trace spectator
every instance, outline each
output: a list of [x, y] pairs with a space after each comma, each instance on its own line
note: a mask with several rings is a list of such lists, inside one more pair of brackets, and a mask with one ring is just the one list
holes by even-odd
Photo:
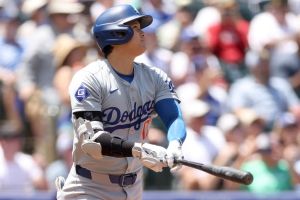
[[143, 13], [153, 16], [155, 25], [156, 24], [161, 25], [169, 21], [173, 16], [175, 6], [171, 4], [175, 4], [167, 1], [161, 0], [147, 0], [146, 2], [145, 0], [141, 6], [141, 9]]
[[244, 130], [246, 132], [247, 138], [251, 138], [255, 139], [256, 137], [257, 136], [264, 131], [265, 123], [263, 119], [259, 116], [258, 115], [253, 109], [249, 108], [243, 108], [241, 109], [236, 111], [236, 114], [237, 116], [240, 120]]
[[[218, 119], [217, 123], [217, 127], [221, 130], [224, 135], [227, 144], [224, 146], [229, 145], [226, 147], [230, 147], [234, 149], [234, 151], [228, 149], [229, 151], [223, 150], [219, 153], [223, 154], [221, 153], [227, 154], [231, 152], [238, 153], [239, 146], [240, 146], [242, 142], [245, 137], [245, 133], [242, 126], [241, 122], [237, 116], [235, 114], [231, 113], [225, 113]], [[227, 164], [223, 164], [225, 165], [229, 165], [229, 163]], [[234, 157], [233, 155], [232, 158]], [[228, 162], [230, 161], [229, 159]]]
[[0, 89], [0, 120], [13, 120], [20, 129], [23, 125], [22, 118], [23, 117], [18, 106], [19, 100], [17, 92], [15, 89], [17, 79], [16, 75], [16, 71], [21, 60], [23, 53], [23, 49], [19, 41], [16, 37], [16, 33], [19, 26], [21, 22], [18, 17], [10, 17], [12, 18], [7, 18], [2, 21], [4, 25], [4, 34], [0, 36]]
[[[35, 41], [34, 39], [27, 50], [26, 48], [26, 54], [20, 69], [20, 74], [23, 74], [19, 78], [21, 97], [26, 101], [31, 96], [35, 89], [41, 89], [46, 90], [52, 87], [52, 81], [55, 68], [54, 67], [52, 52], [51, 52], [54, 44], [55, 38], [58, 35], [62, 33], [70, 33], [72, 36], [72, 29], [75, 23], [71, 19], [70, 15], [80, 13], [83, 9], [82, 5], [77, 3], [66, 3], [69, 1], [63, 1], [53, 0], [48, 6], [48, 10], [49, 14], [50, 24], [45, 24], [41, 26], [37, 30], [34, 35]], [[40, 65], [41, 62], [44, 65]]]
[[247, 63], [249, 68], [250, 74], [247, 76], [234, 83], [230, 89], [228, 102], [231, 109], [235, 112], [241, 109], [246, 108], [250, 108], [254, 110], [266, 123], [266, 128], [270, 131], [273, 127], [274, 121], [276, 120], [276, 116], [279, 116], [285, 112], [293, 110], [298, 109], [299, 105], [299, 100], [295, 93], [288, 82], [284, 79], [277, 77], [270, 77], [269, 60], [269, 55], [267, 51], [261, 52], [263, 53], [249, 52], [247, 55]]
[[75, 23], [74, 16], [82, 11], [84, 7], [80, 4], [75, 2], [64, 0], [53, 0], [48, 3], [47, 9], [49, 16], [49, 23], [38, 27], [33, 36], [34, 40], [31, 41], [30, 46], [25, 49], [24, 58], [18, 71], [18, 92], [25, 105], [25, 114], [28, 119], [34, 140], [34, 151], [43, 156], [51, 162], [55, 157], [55, 153], [48, 150], [49, 149], [53, 149], [55, 132], [54, 127], [54, 122], [59, 110], [59, 101], [57, 93], [53, 86], [53, 80], [55, 69], [52, 50], [56, 38], [59, 34], [68, 33], [75, 37], [74, 28]]
[[55, 88], [58, 93], [59, 98], [60, 102], [60, 108], [55, 125], [56, 135], [57, 133], [56, 147], [57, 151], [55, 152], [58, 157], [54, 162], [51, 162], [47, 169], [47, 176], [50, 188], [54, 190], [54, 181], [57, 176], [62, 176], [66, 178], [71, 166], [72, 162], [72, 155], [71, 157], [73, 132], [71, 117], [72, 116], [69, 95], [65, 92], [68, 91], [69, 84], [74, 74], [85, 65], [86, 57], [88, 46], [71, 37], [70, 35], [66, 34], [62, 34], [57, 37], [54, 46], [53, 53], [56, 67], [56, 71], [54, 77], [53, 83]]
[[47, 190], [47, 185], [43, 170], [41, 168], [35, 161], [31, 155], [25, 154], [22, 151], [22, 140], [24, 135], [22, 134], [21, 130], [15, 128], [15, 124], [9, 121], [2, 121], [0, 127], [0, 192], [11, 192], [24, 193], [24, 194], [40, 190]]
[[47, 4], [47, 0], [42, 0], [38, 1], [34, 0], [24, 0], [22, 4], [21, 10], [20, 10], [25, 17], [23, 17], [27, 20], [23, 23], [22, 23], [17, 32], [17, 38], [23, 42], [21, 43], [25, 43], [25, 46], [29, 45], [32, 41], [32, 36], [39, 26], [43, 25], [43, 24], [47, 23], [47, 16], [46, 12]]
[[46, 169], [45, 171], [48, 187], [49, 185], [49, 190], [53, 191], [56, 190], [55, 185], [55, 181], [56, 177], [61, 176], [65, 178], [67, 178], [68, 173], [72, 166], [73, 162], [72, 157], [73, 137], [72, 130], [67, 130], [59, 135], [58, 136], [56, 142], [56, 149], [58, 157], [59, 158], [49, 164]]
[[[219, 117], [217, 124], [217, 127], [223, 132], [225, 140], [226, 141], [218, 155], [214, 160], [214, 164], [221, 166], [227, 166], [239, 169], [242, 163], [246, 161], [254, 151], [250, 146], [245, 145], [245, 138], [247, 137], [246, 133], [243, 128], [242, 123], [236, 115], [232, 113], [225, 113]], [[220, 179], [217, 189], [234, 189], [236, 184], [231, 181], [228, 181]]]
[[[184, 158], [188, 160], [200, 163], [204, 163], [211, 164], [217, 156], [224, 144], [224, 138], [222, 132], [218, 128], [211, 126], [205, 126], [205, 117], [209, 110], [209, 106], [204, 102], [200, 100], [191, 100], [189, 101], [182, 102], [182, 107], [184, 118], [187, 124], [187, 136], [185, 141], [182, 147]], [[183, 166], [178, 173], [179, 188], [187, 190], [211, 190], [215, 189], [218, 185], [218, 178], [210, 175], [206, 173], [192, 168]]]
[[196, 82], [196, 77], [195, 75], [196, 71], [206, 67], [207, 65], [206, 58], [202, 53], [202, 49], [201, 44], [198, 37], [195, 33], [191, 31], [191, 32], [188, 31], [180, 37], [180, 46], [179, 50], [174, 53], [171, 61], [170, 68], [170, 76], [172, 77], [174, 85], [178, 86], [185, 83], [192, 82]]
[[180, 43], [182, 38], [189, 32], [194, 32], [192, 24], [193, 22], [194, 17], [189, 7], [187, 6], [182, 6], [177, 8], [176, 12], [169, 21], [160, 26], [159, 30], [157, 31], [159, 44], [163, 47], [169, 49], [173, 51], [178, 51], [180, 47]]
[[295, 15], [299, 16], [300, 12], [300, 2], [297, 0], [288, 0], [289, 6], [291, 10]]
[[221, 21], [209, 27], [207, 34], [208, 45], [212, 53], [216, 55], [219, 58], [221, 65], [225, 78], [229, 84], [246, 75], [247, 71], [244, 62], [244, 58], [246, 51], [248, 48], [247, 33], [248, 35], [248, 22], [242, 18], [239, 12], [238, 8], [238, 4], [233, 0], [225, 0], [227, 1], [222, 1], [218, 4], [218, 8], [221, 15]]
[[227, 110], [226, 104], [227, 96], [227, 85], [217, 58], [209, 51], [202, 39], [199, 39], [193, 35], [187, 35], [186, 41], [182, 40], [182, 51], [176, 52], [171, 63], [171, 76], [177, 77], [172, 80], [178, 80], [174, 83], [177, 85], [178, 96], [179, 94], [183, 100], [191, 97], [189, 96], [200, 99], [208, 103], [211, 109], [206, 116], [206, 125], [216, 125], [216, 122], [220, 115]]
[[236, 115], [239, 119], [243, 128], [243, 130], [245, 133], [243, 141], [243, 144], [241, 145], [240, 152], [242, 156], [243, 154], [245, 158], [246, 157], [252, 154], [256, 151], [256, 144], [257, 136], [264, 132], [265, 126], [265, 122], [253, 109], [249, 108], [244, 108], [236, 111]]
[[206, 117], [206, 124], [209, 125], [215, 126], [219, 117], [228, 110], [227, 105], [227, 100], [228, 96], [227, 87], [228, 87], [221, 69], [217, 63], [213, 65], [212, 60], [218, 60], [214, 56], [210, 55], [205, 55], [207, 65], [202, 68], [198, 69], [195, 74], [197, 84], [198, 84], [201, 92], [198, 97], [199, 98], [208, 104], [211, 108]]
[[115, 0], [97, 0], [93, 2], [90, 7], [89, 11], [93, 22], [96, 20], [96, 19], [102, 12], [111, 7], [115, 4]]
[[299, 185], [300, 181], [300, 177], [299, 168], [296, 166], [299, 164], [300, 158], [299, 148], [300, 146], [300, 138], [299, 125], [293, 113], [286, 112], [281, 116], [277, 119], [275, 126], [274, 136], [278, 138], [280, 148], [281, 148], [282, 153], [283, 157], [289, 164], [293, 170], [290, 171], [293, 173], [293, 179], [295, 184]]
[[2, 20], [6, 17], [5, 14], [6, 16], [5, 9], [5, 5], [4, 0], [0, 0], [0, 35], [2, 35], [3, 29], [2, 23], [1, 20]]
[[213, 0], [202, 0], [202, 1], [204, 4], [203, 8], [200, 9], [197, 13], [193, 22], [193, 26], [196, 33], [205, 39], [207, 38], [208, 30], [209, 27], [215, 24], [220, 23], [221, 19], [221, 15], [219, 10], [217, 8], [217, 1]]
[[265, 11], [258, 14], [251, 20], [249, 28], [249, 34], [248, 38], [249, 44], [251, 49], [255, 51], [261, 51], [266, 48], [269, 48], [278, 51], [282, 53], [294, 53], [298, 50], [297, 45], [293, 39], [295, 39], [294, 36], [296, 36], [299, 30], [297, 18], [293, 13], [289, 11], [288, 0], [271, 0], [267, 5]]
[[298, 147], [300, 141], [299, 140], [300, 133], [299, 130], [298, 123], [295, 117], [292, 113], [288, 112], [285, 113], [284, 112], [281, 116], [280, 115], [276, 121], [274, 129], [276, 133], [280, 143], [283, 147], [288, 147], [291, 145]]
[[291, 12], [288, 4], [288, 0], [271, 0], [265, 12], [260, 13], [254, 17], [250, 24], [249, 33], [249, 41], [251, 49], [258, 51], [260, 51], [264, 48], [268, 48], [271, 54], [270, 58], [271, 74], [274, 76], [282, 77], [288, 79], [292, 86], [297, 91], [298, 97], [300, 94], [300, 73], [299, 42], [300, 31], [299, 20], [295, 14]]
[[170, 65], [173, 53], [173, 52], [165, 48], [159, 46], [157, 35], [157, 31], [159, 27], [158, 28], [155, 24], [151, 24], [151, 25], [145, 28], [144, 31], [146, 46], [146, 51], [135, 59], [137, 62], [141, 62], [146, 64], [147, 65], [151, 66], [155, 66], [161, 69], [168, 74], [170, 73]]
[[18, 29], [21, 23], [21, 19], [18, 17], [12, 17], [3, 20], [4, 28], [4, 34], [0, 35], [0, 39], [1, 55], [0, 65], [2, 69], [8, 70], [8, 74], [10, 72], [15, 72], [17, 68], [22, 56], [23, 50], [20, 40], [18, 40], [16, 36], [17, 32]]
[[[222, 115], [219, 119], [217, 124], [220, 129], [225, 133], [226, 143], [219, 155], [218, 158], [220, 157], [221, 159], [225, 156], [232, 155], [228, 161], [228, 163], [224, 166], [230, 166], [237, 169], [240, 169], [242, 164], [246, 162], [251, 159], [253, 155], [256, 151], [256, 144], [257, 136], [261, 134], [264, 128], [262, 119], [257, 116], [253, 110], [249, 109], [243, 109], [236, 113], [226, 113]], [[239, 188], [239, 184], [231, 181], [224, 181], [223, 185], [223, 189], [230, 190], [235, 190]], [[230, 154], [225, 152], [232, 152]], [[226, 150], [227, 147], [230, 150]]]
[[292, 175], [291, 170], [293, 170], [283, 158], [278, 145], [277, 141], [270, 138], [270, 134], [266, 133], [263, 133], [258, 136], [256, 141], [257, 149], [257, 154], [253, 155], [252, 159], [242, 164], [241, 169], [247, 171], [249, 171], [253, 174], [254, 180], [251, 185], [241, 185], [242, 189], [253, 192], [258, 193], [271, 193], [283, 191], [290, 191], [294, 189], [294, 184]]
[[71, 36], [67, 34], [62, 34], [57, 37], [54, 46], [53, 51], [54, 59], [56, 67], [56, 71], [54, 77], [54, 86], [56, 89], [60, 98], [61, 103], [70, 107], [69, 95], [64, 91], [67, 91], [71, 79], [74, 73], [83, 67], [86, 63], [86, 58], [88, 47], [87, 45], [82, 43], [75, 39]]

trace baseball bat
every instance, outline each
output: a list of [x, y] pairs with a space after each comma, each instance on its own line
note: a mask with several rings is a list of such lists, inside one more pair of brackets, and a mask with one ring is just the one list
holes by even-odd
[[248, 185], [252, 183], [253, 181], [253, 175], [249, 172], [239, 170], [231, 167], [221, 166], [211, 165], [184, 160], [177, 160], [174, 162], [187, 166], [204, 171], [208, 173], [224, 179], [225, 179], [242, 184]]

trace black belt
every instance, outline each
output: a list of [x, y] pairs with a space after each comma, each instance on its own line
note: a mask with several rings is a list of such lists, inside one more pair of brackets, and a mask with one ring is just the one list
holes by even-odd
[[[111, 183], [120, 185], [122, 187], [134, 184], [136, 180], [137, 176], [137, 174], [135, 173], [128, 173], [130, 174], [112, 175], [110, 174], [108, 175]], [[75, 166], [76, 172], [77, 174], [83, 177], [90, 179], [92, 179], [92, 175], [91, 171], [78, 165]]]

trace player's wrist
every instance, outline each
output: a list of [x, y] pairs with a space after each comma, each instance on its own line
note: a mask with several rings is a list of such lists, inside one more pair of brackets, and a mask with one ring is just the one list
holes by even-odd
[[173, 140], [172, 140], [169, 142], [168, 149], [174, 149], [172, 148], [177, 149], [175, 148], [179, 149], [177, 148], [181, 149], [182, 143], [179, 139], [175, 139]]
[[181, 168], [181, 167], [182, 166], [175, 161], [181, 160], [183, 159], [182, 148], [181, 149], [182, 144], [179, 139], [175, 139], [170, 141], [167, 150], [167, 163], [170, 168], [171, 168], [171, 172], [175, 172]]
[[132, 148], [132, 156], [137, 158], [141, 158], [142, 154], [142, 143], [134, 143], [133, 147]]
[[166, 163], [166, 149], [163, 147], [156, 145], [155, 145], [148, 143], [134, 143], [132, 150], [132, 155], [140, 160], [143, 165], [144, 166], [156, 172], [161, 172], [163, 168], [167, 166]]

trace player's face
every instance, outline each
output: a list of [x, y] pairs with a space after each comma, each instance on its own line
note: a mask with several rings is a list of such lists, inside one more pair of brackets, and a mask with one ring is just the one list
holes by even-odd
[[142, 54], [145, 50], [144, 32], [142, 31], [140, 27], [140, 23], [138, 21], [134, 21], [127, 24], [133, 29], [134, 33], [133, 37], [132, 38], [126, 45], [129, 50], [136, 55], [138, 55]]

